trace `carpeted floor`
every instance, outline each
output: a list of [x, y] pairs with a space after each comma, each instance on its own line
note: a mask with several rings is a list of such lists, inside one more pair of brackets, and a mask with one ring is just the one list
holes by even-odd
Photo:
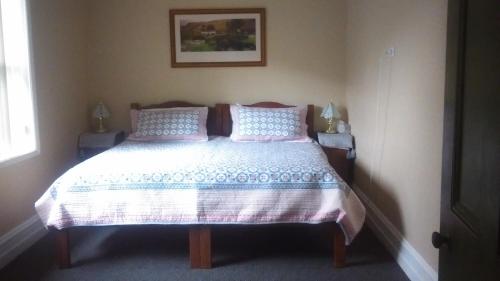
[[331, 253], [331, 234], [326, 226], [281, 225], [279, 226], [254, 226], [250, 227], [232, 226], [216, 227], [213, 231], [213, 252], [214, 268], [209, 270], [193, 270], [189, 268], [187, 231], [185, 227], [169, 227], [161, 226], [81, 228], [72, 230], [72, 252], [73, 268], [65, 270], [58, 270], [54, 261], [53, 240], [50, 234], [43, 238], [27, 251], [0, 271], [0, 280], [12, 281], [19, 280], [107, 280], [250, 280], [344, 280], [363, 281], [382, 280], [409, 280], [390, 255], [376, 239], [369, 229], [365, 228], [354, 242], [348, 249], [347, 267], [340, 269], [333, 268]]

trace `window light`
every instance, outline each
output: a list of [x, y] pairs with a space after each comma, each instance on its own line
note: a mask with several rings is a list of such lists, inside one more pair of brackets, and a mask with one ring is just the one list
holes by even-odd
[[37, 133], [35, 124], [34, 103], [32, 88], [30, 62], [29, 35], [28, 28], [26, 0], [0, 0], [0, 162], [1, 162], [38, 151]]

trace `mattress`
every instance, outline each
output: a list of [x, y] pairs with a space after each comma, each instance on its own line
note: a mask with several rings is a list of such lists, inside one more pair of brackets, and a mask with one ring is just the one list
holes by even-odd
[[141, 142], [127, 141], [73, 167], [57, 179], [34, 205], [45, 226], [59, 229], [76, 226], [155, 224], [253, 224], [338, 222], [342, 228], [348, 245], [362, 227], [365, 217], [365, 209], [356, 195], [329, 164], [320, 146], [316, 143], [270, 142], [265, 143], [249, 142], [234, 142], [225, 137], [214, 137], [205, 142]]

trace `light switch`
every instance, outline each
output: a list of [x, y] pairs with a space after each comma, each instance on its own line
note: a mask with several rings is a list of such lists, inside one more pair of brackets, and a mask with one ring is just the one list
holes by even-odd
[[389, 47], [391, 48], [386, 49], [385, 54], [386, 56], [390, 56], [391, 57], [395, 56], [395, 48], [393, 47]]

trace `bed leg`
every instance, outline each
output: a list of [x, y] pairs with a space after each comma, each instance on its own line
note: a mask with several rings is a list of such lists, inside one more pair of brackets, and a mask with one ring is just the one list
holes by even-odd
[[336, 268], [340, 268], [345, 266], [346, 254], [346, 249], [344, 233], [343, 232], [339, 225], [335, 223], [334, 228], [334, 246], [333, 251], [334, 263], [334, 267]]
[[211, 256], [211, 231], [209, 226], [192, 226], [189, 230], [189, 240], [190, 256], [191, 268], [203, 268], [208, 269], [212, 267]]
[[71, 267], [71, 261], [69, 243], [69, 233], [68, 229], [64, 229], [60, 230], [55, 230], [56, 245], [56, 249], [57, 261], [60, 269], [66, 269]]

